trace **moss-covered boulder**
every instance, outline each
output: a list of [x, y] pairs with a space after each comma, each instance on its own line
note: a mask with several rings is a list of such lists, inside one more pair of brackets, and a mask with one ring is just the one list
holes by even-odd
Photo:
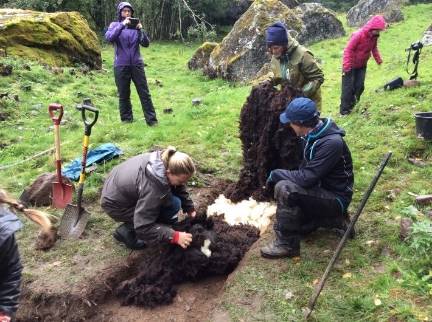
[[257, 79], [258, 73], [262, 74], [262, 67], [270, 61], [265, 41], [266, 30], [269, 25], [277, 21], [281, 21], [286, 25], [292, 36], [302, 44], [307, 45], [313, 42], [327, 38], [334, 38], [345, 34], [342, 24], [336, 17], [334, 13], [319, 4], [306, 4], [290, 9], [279, 0], [255, 0], [244, 14], [237, 21], [228, 35], [212, 51], [204, 72], [211, 78], [218, 77], [229, 80], [241, 81]]
[[85, 18], [79, 12], [69, 12], [47, 13], [26, 10], [10, 9], [0, 9], [0, 48], [7, 53], [8, 56], [20, 58], [25, 58], [34, 61], [38, 61], [43, 64], [60, 67], [65, 66], [86, 65], [93, 69], [101, 69], [102, 62], [98, 39], [96, 35], [90, 28]]
[[252, 78], [266, 61], [269, 61], [270, 57], [266, 55], [267, 51], [265, 44], [265, 32], [267, 27], [272, 23], [279, 20], [284, 22], [289, 28], [297, 31], [301, 31], [303, 25], [301, 20], [287, 7], [279, 1], [275, 0], [256, 0], [234, 25], [231, 31], [211, 53], [205, 73], [210, 76], [216, 74], [218, 77], [230, 80], [244, 80]]
[[[235, 23], [247, 10], [250, 6], [253, 1], [249, 0], [233, 0], [228, 8], [228, 9], [225, 15], [225, 18], [221, 19], [221, 22], [227, 25], [231, 25]], [[296, 0], [280, 0], [281, 2], [291, 9], [299, 5], [299, 2]]]
[[392, 22], [398, 22], [403, 21], [404, 17], [397, 3], [393, 0], [360, 0], [357, 5], [351, 8], [347, 13], [346, 17], [348, 26], [353, 27], [357, 26], [358, 27], [362, 26], [375, 15], [382, 15], [385, 19], [387, 23]]
[[194, 53], [192, 57], [188, 62], [188, 66], [190, 70], [195, 70], [200, 69], [205, 67], [207, 62], [208, 62], [210, 55], [213, 50], [218, 44], [213, 42], [206, 42], [200, 46]]
[[424, 46], [432, 46], [432, 23], [424, 32], [422, 38], [421, 42], [422, 42]]

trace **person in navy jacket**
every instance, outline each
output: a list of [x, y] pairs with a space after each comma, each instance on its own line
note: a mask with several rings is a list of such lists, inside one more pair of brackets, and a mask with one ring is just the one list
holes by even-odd
[[15, 232], [24, 226], [21, 221], [15, 213], [19, 211], [23, 213], [33, 222], [42, 228], [46, 232], [51, 231], [51, 226], [50, 215], [46, 213], [37, 210], [29, 209], [18, 201], [7, 195], [6, 192], [0, 189], [0, 322], [4, 322], [15, 321], [15, 316], [19, 306], [19, 299], [21, 295], [21, 288], [23, 264], [21, 258], [18, 247]]
[[350, 222], [347, 210], [352, 198], [354, 178], [352, 159], [350, 151], [344, 140], [345, 131], [336, 125], [331, 119], [319, 118], [319, 113], [314, 102], [308, 98], [296, 98], [289, 104], [284, 113], [280, 114], [280, 121], [289, 125], [304, 142], [303, 153], [303, 159], [298, 170], [275, 169], [271, 172], [267, 181], [266, 188], [274, 192], [274, 197], [277, 203], [276, 218], [274, 225], [276, 236], [274, 241], [261, 249], [261, 256], [268, 258], [293, 257], [300, 255], [300, 235], [310, 233], [319, 227], [343, 229], [347, 228]]
[[146, 123], [150, 126], [157, 126], [158, 122], [154, 106], [150, 94], [144, 69], [144, 63], [140, 51], [139, 46], [146, 47], [150, 46], [150, 40], [142, 28], [141, 22], [138, 23], [135, 28], [130, 28], [134, 14], [134, 10], [132, 6], [129, 2], [121, 2], [118, 6], [117, 10], [118, 14], [118, 22], [111, 22], [105, 36], [106, 40], [114, 44], [114, 71], [115, 81], [118, 91], [119, 100], [120, 118], [123, 123], [130, 123], [134, 121], [131, 101], [130, 97], [131, 93], [130, 86], [132, 80], [135, 84], [138, 95], [140, 99]]

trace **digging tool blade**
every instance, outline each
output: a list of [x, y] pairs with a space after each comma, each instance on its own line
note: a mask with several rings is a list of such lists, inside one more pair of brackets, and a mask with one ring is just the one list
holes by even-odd
[[90, 213], [83, 208], [79, 208], [77, 205], [68, 204], [63, 215], [59, 229], [59, 235], [62, 237], [66, 237], [79, 238], [84, 231], [90, 216]]
[[332, 259], [326, 269], [314, 293], [309, 301], [308, 306], [304, 312], [303, 317], [305, 320], [309, 317], [313, 310], [317, 299], [329, 275], [331, 270], [334, 266], [339, 255], [357, 220], [366, 203], [376, 184], [379, 178], [390, 158], [393, 153], [389, 151], [385, 159], [382, 163], [378, 171], [369, 188], [363, 198], [353, 218], [336, 250]]
[[[83, 143], [83, 151], [81, 165], [81, 170], [78, 187], [77, 205], [68, 204], [62, 217], [59, 229], [59, 235], [64, 238], [67, 237], [79, 238], [83, 232], [90, 217], [90, 213], [84, 209], [81, 205], [84, 185], [87, 154], [91, 132], [91, 128], [96, 122], [98, 118], [99, 110], [87, 105], [81, 105], [82, 116], [85, 126], [85, 133]], [[91, 122], [86, 119], [86, 110], [92, 112], [94, 116]]]
[[[55, 142], [56, 160], [56, 164], [57, 182], [52, 182], [52, 206], [55, 208], [63, 208], [72, 202], [73, 187], [69, 184], [63, 182], [61, 172], [60, 142], [60, 138], [59, 129], [60, 122], [63, 115], [63, 110], [62, 105], [52, 103], [49, 106], [49, 113], [54, 124]], [[53, 113], [58, 110], [58, 117]]]

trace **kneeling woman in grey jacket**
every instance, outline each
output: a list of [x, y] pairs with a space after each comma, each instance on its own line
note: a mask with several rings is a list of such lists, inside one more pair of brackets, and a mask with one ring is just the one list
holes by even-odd
[[111, 218], [119, 222], [124, 222], [115, 231], [113, 237], [117, 240], [125, 244], [127, 248], [136, 250], [144, 248], [147, 242], [165, 242], [176, 243], [186, 249], [192, 241], [192, 235], [188, 233], [175, 231], [166, 225], [172, 224], [178, 220], [177, 214], [181, 209], [191, 216], [196, 216], [195, 208], [185, 185], [195, 172], [195, 167], [191, 158], [186, 154], [178, 151], [170, 146], [163, 150], [146, 153], [131, 158], [113, 168], [105, 181], [101, 198], [101, 207]]

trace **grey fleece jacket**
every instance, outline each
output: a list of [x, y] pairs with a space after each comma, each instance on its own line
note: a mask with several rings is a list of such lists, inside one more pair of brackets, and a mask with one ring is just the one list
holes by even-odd
[[180, 186], [174, 187], [170, 185], [166, 175], [166, 169], [160, 157], [160, 151], [142, 154], [131, 158], [113, 168], [105, 181], [101, 197], [101, 206], [108, 215], [116, 221], [125, 222], [133, 222], [138, 238], [146, 240], [147, 242], [162, 241], [171, 241], [174, 236], [174, 229], [157, 223], [156, 221], [160, 214], [161, 207], [171, 205], [171, 196], [173, 195], [180, 198], [182, 211], [187, 212], [194, 211], [194, 205], [190, 197], [186, 186]]

